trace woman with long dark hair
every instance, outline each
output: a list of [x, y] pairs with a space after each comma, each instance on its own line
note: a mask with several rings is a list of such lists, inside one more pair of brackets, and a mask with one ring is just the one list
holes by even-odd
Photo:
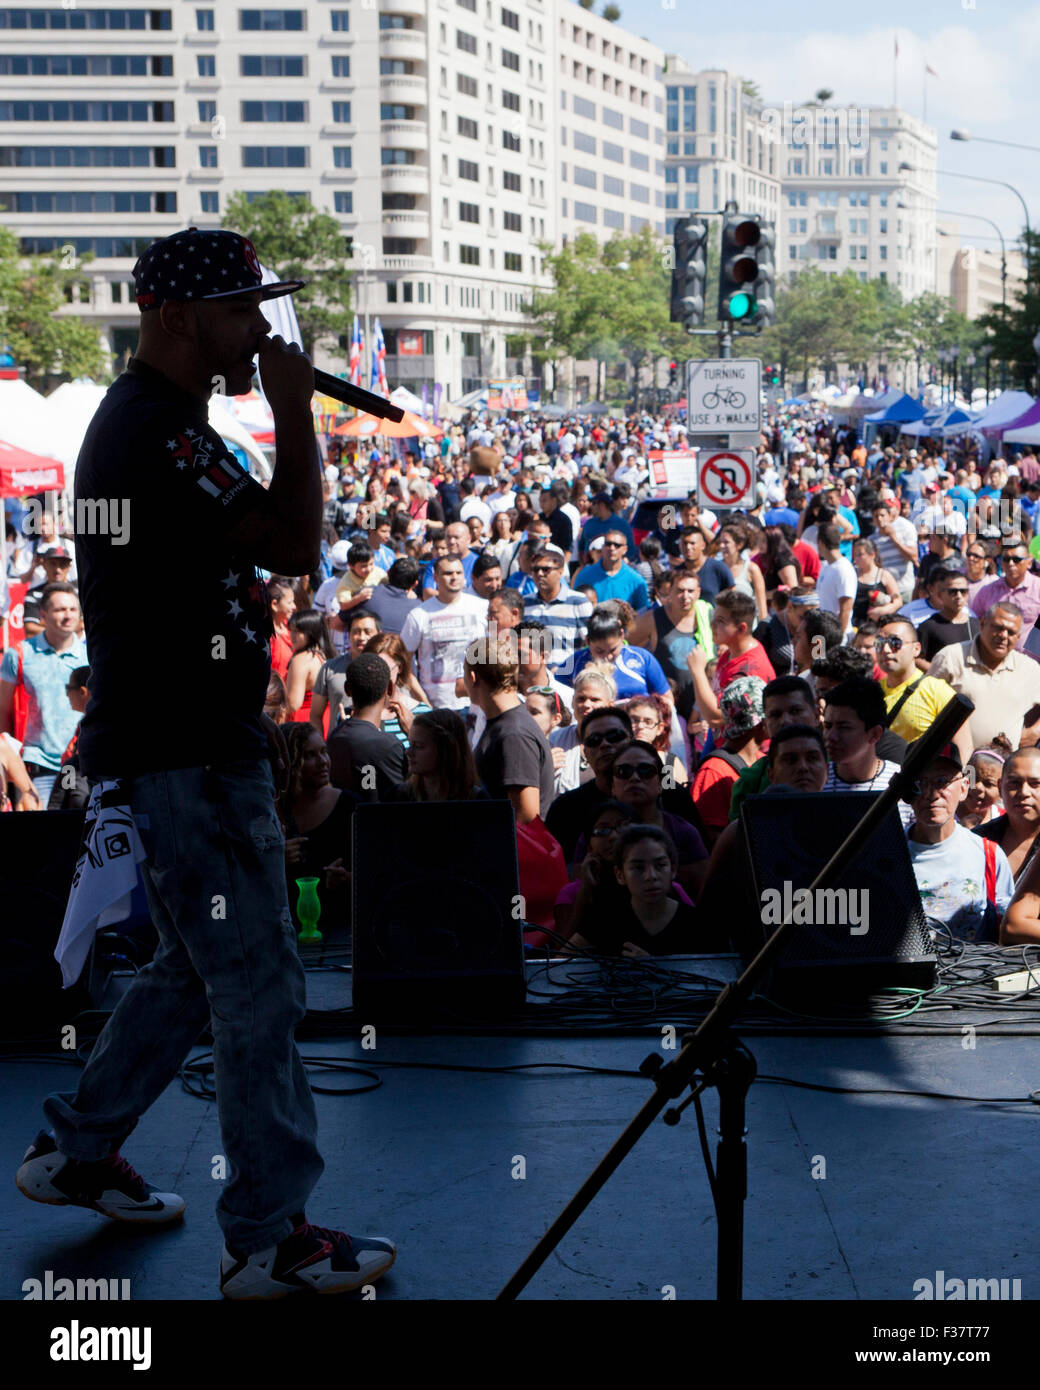
[[335, 656], [325, 617], [318, 610], [310, 609], [293, 615], [289, 624], [294, 644], [294, 654], [290, 662], [286, 681], [287, 703], [287, 718], [291, 721], [308, 724], [314, 686], [319, 672], [326, 661], [331, 661]]
[[409, 773], [408, 781], [397, 791], [401, 799], [420, 801], [461, 801], [483, 796], [464, 720], [455, 710], [436, 709], [417, 715], [413, 721], [407, 754]]
[[784, 585], [792, 589], [802, 584], [803, 580], [801, 565], [778, 525], [769, 525], [764, 530], [764, 549], [753, 558], [762, 573], [767, 594]]
[[289, 759], [287, 787], [278, 800], [278, 810], [285, 834], [286, 870], [290, 910], [298, 930], [296, 880], [311, 877], [321, 880], [318, 891], [322, 907], [321, 925], [345, 926], [350, 924], [352, 817], [359, 800], [353, 793], [334, 787], [329, 780], [330, 760], [322, 733], [308, 724], [296, 723], [283, 726]]

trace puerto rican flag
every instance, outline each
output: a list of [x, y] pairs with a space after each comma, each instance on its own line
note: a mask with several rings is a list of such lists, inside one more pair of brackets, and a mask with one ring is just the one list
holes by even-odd
[[376, 318], [374, 326], [373, 345], [371, 375], [371, 390], [385, 396], [389, 396], [389, 390], [385, 367], [386, 348], [380, 320]]
[[354, 315], [348, 364], [349, 368], [349, 383], [360, 387], [362, 383], [362, 365], [363, 339], [357, 315]]

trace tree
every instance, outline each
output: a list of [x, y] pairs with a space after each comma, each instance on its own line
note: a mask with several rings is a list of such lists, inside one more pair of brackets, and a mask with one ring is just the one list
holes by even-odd
[[323, 346], [332, 356], [346, 359], [347, 349], [340, 347], [339, 338], [350, 334], [352, 272], [345, 266], [353, 251], [333, 215], [317, 210], [305, 198], [291, 198], [281, 190], [272, 191], [249, 203], [244, 194], [235, 194], [228, 202], [222, 224], [252, 239], [263, 264], [270, 267], [281, 280], [300, 279], [309, 282], [292, 297], [305, 351], [312, 356], [317, 345]]
[[741, 79], [741, 86], [742, 94], [754, 101], [761, 101], [761, 91], [757, 82], [749, 79]]
[[608, 3], [603, 8], [602, 15], [608, 22], [617, 22], [621, 17], [621, 11], [617, 5], [612, 3]]
[[814, 95], [814, 100], [812, 104], [825, 104], [833, 98], [834, 94], [833, 90], [825, 88], [821, 88], [816, 91]]
[[98, 327], [80, 315], [57, 313], [67, 304], [66, 287], [82, 280], [83, 259], [64, 258], [59, 250], [50, 256], [21, 257], [17, 237], [8, 229], [0, 227], [0, 348], [6, 348], [18, 366], [24, 368], [27, 383], [39, 389], [48, 383], [48, 378], [61, 377], [67, 379], [84, 376], [108, 379], [111, 375], [109, 355]]
[[995, 361], [1009, 363], [1013, 380], [1024, 389], [1029, 389], [1038, 365], [1033, 341], [1040, 326], [1040, 232], [1022, 233], [1021, 242], [1024, 251], [1027, 277], [1024, 285], [1015, 291], [1005, 311], [999, 305], [977, 320], [977, 326], [993, 345]]
[[851, 270], [839, 275], [828, 274], [816, 267], [810, 267], [798, 274], [794, 281], [777, 289], [777, 322], [766, 330], [759, 341], [759, 356], [780, 362], [785, 375], [797, 367], [807, 379], [811, 367], [819, 366], [832, 371], [841, 362], [862, 362], [876, 351], [881, 315], [873, 285], [861, 282]]

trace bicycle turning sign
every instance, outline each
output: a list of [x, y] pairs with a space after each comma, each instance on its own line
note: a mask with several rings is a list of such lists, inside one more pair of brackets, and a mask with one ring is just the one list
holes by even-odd
[[758, 433], [761, 427], [761, 362], [757, 359], [695, 360], [689, 363], [687, 426], [688, 434]]
[[755, 455], [753, 450], [734, 450], [714, 453], [703, 452], [698, 459], [698, 500], [700, 506], [708, 508], [746, 508], [755, 504]]

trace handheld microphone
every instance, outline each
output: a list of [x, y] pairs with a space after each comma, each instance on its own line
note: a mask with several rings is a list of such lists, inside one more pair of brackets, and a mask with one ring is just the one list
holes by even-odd
[[315, 389], [342, 403], [355, 407], [379, 418], [399, 422], [404, 418], [404, 410], [382, 397], [346, 382], [337, 377], [314, 368]]

